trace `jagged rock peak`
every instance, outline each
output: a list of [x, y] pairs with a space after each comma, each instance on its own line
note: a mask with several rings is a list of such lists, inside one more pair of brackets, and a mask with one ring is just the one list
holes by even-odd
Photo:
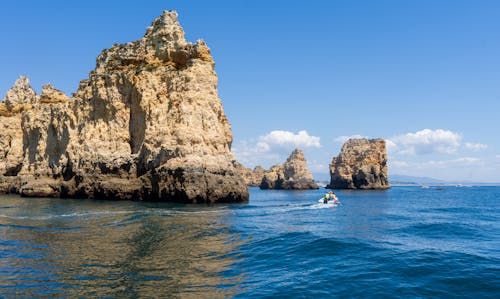
[[16, 81], [12, 88], [8, 91], [5, 97], [2, 101], [3, 105], [4, 104], [10, 109], [17, 105], [26, 104], [31, 104], [37, 100], [37, 95], [30, 85], [30, 81], [28, 77], [20, 76]]
[[295, 149], [288, 158], [287, 161], [288, 162], [290, 162], [296, 160], [305, 161], [305, 158], [303, 152], [299, 149]]
[[344, 143], [339, 156], [333, 158], [330, 167], [330, 172], [331, 180], [328, 188], [343, 189], [386, 189], [390, 187], [387, 177], [387, 160], [386, 143], [384, 139], [363, 139], [350, 139]]
[[194, 44], [185, 41], [185, 36], [184, 31], [178, 21], [177, 14], [175, 11], [165, 11], [161, 16], [155, 19], [142, 38], [136, 41], [123, 44], [116, 44], [110, 49], [103, 50], [96, 60], [96, 69], [90, 74], [108, 74], [112, 71], [132, 70], [139, 72], [149, 69], [161, 67], [169, 67], [175, 70], [183, 69], [197, 62], [208, 62], [212, 68], [214, 63], [210, 53], [210, 50], [203, 40], [199, 40]]
[[307, 168], [306, 160], [302, 151], [298, 149], [295, 149], [288, 158], [285, 163], [276, 165], [272, 167], [264, 173], [260, 187], [262, 189], [318, 189], [318, 185], [314, 182], [312, 174]]
[[43, 103], [55, 103], [64, 102], [68, 100], [69, 98], [61, 91], [55, 88], [50, 84], [44, 84], [42, 88], [42, 92], [40, 101]]
[[258, 165], [254, 167], [253, 172], [256, 173], [263, 173], [265, 170], [262, 166]]
[[311, 172], [307, 168], [307, 163], [303, 153], [300, 149], [295, 149], [288, 158], [284, 165], [284, 172], [286, 180], [300, 180], [304, 181], [305, 180], [313, 182], [313, 177]]
[[164, 38], [164, 41], [174, 41], [182, 43], [185, 43], [185, 33], [178, 20], [178, 15], [176, 11], [170, 10], [165, 10], [161, 16], [157, 17], [147, 29], [146, 33], [144, 37], [148, 39], [155, 38]]

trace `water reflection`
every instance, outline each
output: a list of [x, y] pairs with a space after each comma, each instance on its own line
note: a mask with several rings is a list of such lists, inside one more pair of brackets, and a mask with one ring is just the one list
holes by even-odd
[[233, 253], [241, 243], [221, 219], [226, 211], [220, 207], [182, 207], [171, 205], [151, 207], [146, 204], [129, 202], [120, 203], [87, 201], [68, 201], [53, 199], [21, 199], [17, 197], [2, 197], [0, 203], [0, 286], [7, 297], [21, 296], [26, 297], [54, 296], [59, 297], [87, 297], [92, 296], [105, 297], [208, 297], [212, 298], [229, 297], [237, 293], [240, 277], [227, 275], [227, 271], [234, 262]]

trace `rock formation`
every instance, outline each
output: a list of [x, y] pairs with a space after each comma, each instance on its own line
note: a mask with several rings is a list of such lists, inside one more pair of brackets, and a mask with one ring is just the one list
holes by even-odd
[[22, 122], [22, 114], [32, 109], [32, 104], [39, 101], [39, 97], [29, 84], [29, 79], [25, 77], [20, 77], [9, 91], [5, 97], [0, 103], [0, 192], [15, 192], [16, 188], [19, 184], [19, 179], [17, 175], [21, 169], [23, 160], [23, 153], [24, 149], [23, 142], [24, 138], [21, 126]]
[[260, 166], [256, 166], [253, 170], [244, 166], [240, 163], [239, 162], [235, 162], [235, 166], [239, 172], [242, 176], [247, 186], [251, 186], [254, 187], [259, 186], [261, 182], [265, 172], [264, 168]]
[[234, 166], [234, 158], [231, 152], [232, 132], [217, 94], [217, 78], [209, 48], [201, 39], [193, 44], [185, 41], [184, 32], [178, 21], [176, 12], [166, 11], [155, 20], [139, 41], [116, 45], [105, 50], [97, 57], [95, 69], [90, 72], [88, 79], [82, 81], [71, 98], [49, 85], [44, 85], [40, 97], [30, 88], [28, 78], [21, 77], [0, 104], [0, 192], [16, 192], [26, 196], [42, 196], [123, 199], [160, 200], [194, 203], [247, 201], [248, 191], [240, 174]]
[[260, 166], [256, 166], [251, 172], [249, 177], [247, 180], [247, 182], [249, 186], [253, 186], [255, 187], [260, 186], [261, 183], [265, 173], [265, 169], [264, 168]]
[[265, 173], [262, 179], [260, 186], [261, 189], [318, 189], [317, 185], [314, 181], [311, 173], [307, 168], [306, 160], [303, 154], [299, 149], [295, 149], [284, 164], [279, 164], [272, 167], [267, 171]]
[[387, 173], [387, 157], [385, 140], [381, 139], [349, 139], [343, 146], [339, 156], [334, 157], [330, 165], [330, 172], [331, 180], [327, 188], [336, 189], [385, 189], [390, 188]]

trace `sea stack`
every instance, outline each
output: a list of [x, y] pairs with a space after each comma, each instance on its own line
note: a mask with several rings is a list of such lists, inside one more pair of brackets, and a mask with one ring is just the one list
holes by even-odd
[[350, 139], [344, 144], [338, 157], [334, 157], [330, 165], [330, 174], [331, 180], [327, 188], [336, 189], [385, 189], [390, 188], [387, 173], [387, 156], [385, 139], [373, 139], [369, 140], [364, 138], [362, 139]]
[[307, 164], [304, 156], [301, 150], [295, 149], [284, 164], [279, 164], [272, 167], [264, 173], [260, 186], [261, 189], [285, 189], [289, 190], [314, 189], [319, 189], [318, 185], [314, 182], [312, 174], [307, 168]]
[[27, 78], [21, 77], [0, 104], [0, 192], [15, 192], [25, 196], [38, 196], [117, 199], [158, 200], [191, 203], [218, 202], [239, 202], [248, 200], [248, 189], [234, 165], [235, 158], [231, 152], [232, 132], [217, 92], [217, 78], [209, 48], [201, 39], [194, 43], [186, 42], [176, 11], [166, 11], [155, 20], [142, 38], [136, 41], [117, 45], [105, 50], [97, 57], [95, 70], [91, 71], [88, 79], [81, 81], [77, 91], [70, 98], [50, 85], [45, 85], [40, 97], [33, 91]]

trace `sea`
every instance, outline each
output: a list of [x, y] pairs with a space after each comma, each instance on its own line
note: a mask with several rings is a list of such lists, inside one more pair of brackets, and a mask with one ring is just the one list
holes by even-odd
[[250, 189], [250, 202], [243, 204], [188, 205], [152, 202], [24, 198], [17, 196], [0, 196], [0, 298], [338, 298], [500, 298], [500, 187], [441, 186], [425, 188], [414, 187], [394, 187], [385, 191], [335, 191], [342, 202], [338, 206], [319, 204], [318, 200], [326, 190], [286, 191]]

